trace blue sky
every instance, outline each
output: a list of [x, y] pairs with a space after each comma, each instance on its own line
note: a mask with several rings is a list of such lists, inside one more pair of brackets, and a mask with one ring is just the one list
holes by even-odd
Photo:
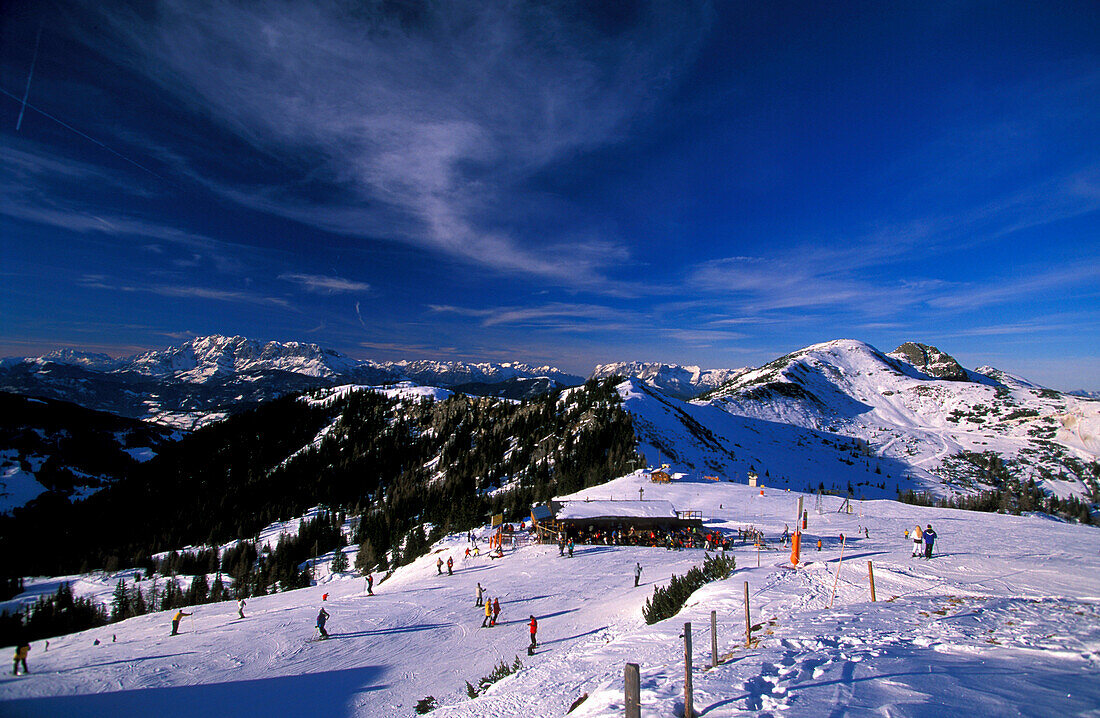
[[64, 345], [123, 355], [208, 333], [315, 342], [364, 359], [427, 358], [550, 363], [584, 375], [599, 361], [648, 360], [717, 367], [756, 365], [808, 344], [839, 338], [859, 338], [887, 351], [908, 339], [934, 344], [972, 367], [987, 363], [1060, 389], [1100, 389], [1100, 4], [1078, 3], [653, 3], [177, 2], [13, 3], [0, 10], [0, 355], [33, 355]]

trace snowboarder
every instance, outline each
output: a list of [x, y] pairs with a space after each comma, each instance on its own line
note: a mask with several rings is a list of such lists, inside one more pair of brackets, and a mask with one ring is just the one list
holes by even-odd
[[372, 573], [368, 573], [368, 575], [366, 579], [367, 583], [367, 589], [368, 595], [373, 596], [372, 586], [374, 581]]
[[937, 535], [929, 523], [923, 531], [924, 551], [924, 555], [926, 559], [931, 559], [934, 545]]
[[194, 614], [183, 612], [181, 608], [175, 615], [172, 620], [172, 630], [170, 635], [177, 635], [180, 622], [184, 616], [190, 616]]
[[322, 596], [322, 601], [327, 601], [328, 593], [324, 593]]
[[244, 612], [244, 608], [246, 605], [245, 599], [241, 598], [237, 602], [238, 612], [240, 620], [245, 618]]
[[912, 541], [912, 557], [919, 557], [923, 555], [923, 541], [922, 530], [919, 524], [909, 532], [909, 536]]
[[18, 644], [14, 654], [13, 675], [19, 675], [18, 669], [21, 662], [22, 664], [24, 674], [29, 673], [29, 670], [27, 666], [26, 658], [30, 650], [30, 646], [28, 642], [24, 641]]
[[492, 613], [492, 617], [490, 623], [490, 628], [496, 625], [500, 611], [500, 606], [498, 598], [494, 598], [493, 601]]
[[638, 587], [641, 574], [643, 569], [637, 561], [634, 570], [634, 586]]
[[316, 625], [321, 639], [326, 639], [330, 636], [325, 629], [325, 625], [330, 614], [322, 607], [320, 610], [316, 620]]
[[479, 607], [483, 606], [483, 600], [484, 590], [480, 583], [477, 583], [476, 594], [476, 598], [475, 607]]
[[485, 616], [481, 627], [487, 627], [492, 617], [492, 599], [486, 599], [484, 605], [484, 612]]
[[453, 575], [453, 558], [449, 556], [446, 563], [448, 571], [448, 575]]
[[442, 575], [442, 571], [443, 561], [441, 557], [437, 557], [437, 575]]
[[537, 640], [536, 636], [537, 632], [537, 622], [534, 616], [531, 614], [529, 623], [530, 633], [530, 644], [528, 648], [528, 655], [533, 655], [534, 650], [537, 646]]

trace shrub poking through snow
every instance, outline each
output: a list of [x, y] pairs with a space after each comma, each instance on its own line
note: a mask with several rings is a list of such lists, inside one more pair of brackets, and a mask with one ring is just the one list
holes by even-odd
[[426, 714], [438, 707], [437, 699], [433, 696], [428, 696], [418, 701], [415, 707], [415, 712], [418, 714]]
[[673, 576], [667, 587], [656, 587], [652, 596], [643, 608], [643, 616], [649, 625], [671, 617], [680, 611], [692, 593], [707, 582], [728, 578], [735, 568], [735, 559], [731, 556], [705, 556], [702, 568], [695, 566], [683, 576]]
[[478, 682], [478, 687], [476, 688], [467, 681], [466, 684], [466, 691], [470, 698], [476, 697], [494, 683], [520, 670], [523, 666], [522, 662], [517, 654], [513, 662], [510, 666], [502, 659], [495, 669], [487, 676], [482, 677]]

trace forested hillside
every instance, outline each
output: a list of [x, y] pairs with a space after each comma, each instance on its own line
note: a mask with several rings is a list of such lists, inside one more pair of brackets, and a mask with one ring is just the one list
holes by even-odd
[[[341, 391], [321, 390], [308, 395], [280, 399], [197, 431], [176, 443], [163, 446], [160, 454], [114, 485], [85, 500], [73, 503], [55, 495], [33, 503], [0, 522], [0, 548], [22, 565], [10, 567], [14, 573], [53, 574], [120, 565], [149, 566], [151, 554], [188, 545], [214, 545], [252, 537], [266, 523], [299, 515], [317, 503], [361, 518], [360, 537], [379, 564], [412, 559], [426, 538], [421, 527], [459, 531], [483, 521], [488, 513], [524, 514], [532, 502], [577, 489], [626, 473], [639, 465], [631, 417], [622, 408], [613, 378], [529, 400], [519, 401], [453, 395], [444, 399], [406, 398], [368, 390]], [[14, 551], [17, 545], [34, 551]]]

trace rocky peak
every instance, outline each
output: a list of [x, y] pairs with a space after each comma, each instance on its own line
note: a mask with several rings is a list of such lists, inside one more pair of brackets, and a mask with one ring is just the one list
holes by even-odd
[[888, 355], [898, 359], [907, 362], [930, 376], [951, 381], [969, 381], [970, 377], [966, 370], [950, 355], [933, 346], [912, 342], [905, 342]]

